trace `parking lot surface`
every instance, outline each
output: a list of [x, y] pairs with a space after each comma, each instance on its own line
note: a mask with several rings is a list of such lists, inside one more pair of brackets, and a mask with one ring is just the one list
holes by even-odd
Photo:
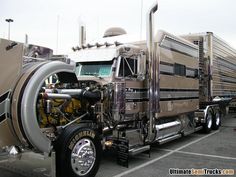
[[[150, 158], [147, 154], [140, 154], [130, 158], [129, 164], [129, 168], [124, 167], [117, 165], [115, 155], [108, 153], [104, 154], [101, 163], [100, 168], [97, 174], [97, 177], [158, 177], [176, 176], [169, 174], [169, 168], [190, 169], [201, 169], [205, 168], [212, 169], [233, 169], [236, 173], [236, 114], [231, 114], [223, 118], [222, 125], [219, 130], [213, 131], [209, 134], [205, 134], [198, 132], [176, 140], [163, 145], [153, 145], [151, 149], [151, 154]], [[23, 155], [20, 160], [9, 160], [2, 156], [0, 156], [0, 177], [50, 177], [50, 159], [43, 159], [43, 156], [29, 152]], [[231, 176], [236, 176], [235, 174]]]

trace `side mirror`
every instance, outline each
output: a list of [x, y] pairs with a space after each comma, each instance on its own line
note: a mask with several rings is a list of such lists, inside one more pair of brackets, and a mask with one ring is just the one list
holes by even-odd
[[137, 78], [141, 80], [144, 80], [145, 79], [146, 71], [146, 56], [144, 52], [140, 52], [142, 53], [138, 56], [138, 65], [137, 70], [138, 68], [138, 74], [137, 72], [138, 76]]

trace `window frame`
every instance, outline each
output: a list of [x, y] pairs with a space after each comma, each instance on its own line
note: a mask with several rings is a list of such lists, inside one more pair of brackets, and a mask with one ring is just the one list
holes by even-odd
[[[119, 56], [118, 58], [117, 67], [116, 74], [116, 78], [123, 79], [121, 78], [126, 79], [137, 79], [138, 75], [138, 58], [134, 58], [130, 57]], [[131, 74], [132, 75], [126, 76], [125, 75], [124, 70], [125, 66], [121, 66], [122, 62], [123, 59], [124, 63], [123, 64], [125, 63], [128, 67]], [[134, 66], [132, 69], [131, 63], [130, 65], [129, 60], [133, 60], [133, 64]], [[123, 73], [121, 76], [120, 73], [121, 67], [123, 67]]]

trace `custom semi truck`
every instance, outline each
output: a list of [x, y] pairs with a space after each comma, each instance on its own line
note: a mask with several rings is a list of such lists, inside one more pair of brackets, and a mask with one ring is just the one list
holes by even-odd
[[[162, 144], [202, 129], [206, 133], [219, 128], [221, 121], [221, 117], [230, 101], [236, 96], [236, 51], [212, 33], [193, 34], [177, 37], [161, 30], [154, 37], [153, 22], [154, 15], [158, 7], [155, 3], [150, 9], [147, 16], [147, 40], [122, 44], [118, 42], [89, 44], [75, 47], [75, 57], [68, 59], [64, 57], [52, 57], [52, 51], [46, 48], [30, 46], [27, 47], [20, 43], [2, 39], [0, 41], [0, 127], [0, 147], [12, 155], [27, 149], [50, 156], [55, 156], [56, 175], [63, 177], [84, 177], [95, 176], [98, 170], [102, 151], [112, 149], [117, 152], [117, 159], [120, 164], [127, 165], [129, 156], [150, 150], [150, 145], [154, 143]], [[108, 34], [116, 34], [116, 32], [107, 30]]]

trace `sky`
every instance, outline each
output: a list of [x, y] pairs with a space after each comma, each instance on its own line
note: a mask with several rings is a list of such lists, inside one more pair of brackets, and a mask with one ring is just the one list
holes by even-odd
[[[14, 21], [11, 25], [11, 39], [20, 42], [24, 42], [26, 33], [29, 39], [29, 43], [45, 46], [53, 49], [55, 54], [70, 54], [72, 47], [78, 45], [79, 37], [79, 23], [85, 23], [87, 32], [87, 42], [94, 43], [103, 36], [105, 30], [110, 27], [116, 26], [124, 28], [133, 39], [137, 40], [146, 39], [146, 14], [149, 8], [157, 0], [36, 0], [0, 0], [0, 38], [8, 38], [8, 23], [4, 20], [11, 17]], [[158, 0], [159, 8], [155, 18], [155, 31], [162, 29], [176, 35], [186, 34], [200, 32], [212, 31], [218, 36], [226, 41], [236, 49], [236, 0]]]

